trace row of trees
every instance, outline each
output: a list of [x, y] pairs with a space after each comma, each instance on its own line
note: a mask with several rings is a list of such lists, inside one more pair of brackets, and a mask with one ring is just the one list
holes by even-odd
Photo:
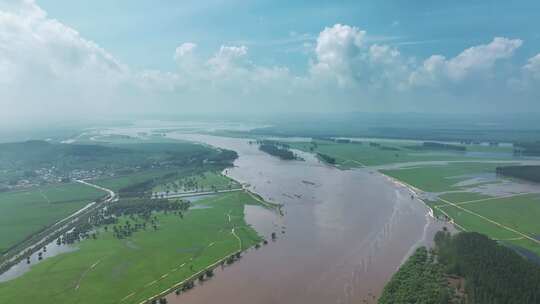
[[525, 165], [521, 166], [512, 166], [496, 167], [496, 173], [500, 175], [522, 179], [534, 182], [540, 182], [540, 166], [530, 165]]
[[332, 165], [336, 164], [336, 160], [335, 158], [330, 156], [326, 154], [321, 153], [317, 153], [318, 158], [329, 164], [333, 164]]
[[433, 150], [452, 151], [464, 152], [467, 150], [466, 146], [460, 145], [451, 144], [435, 142], [424, 142], [422, 143], [424, 144], [420, 145], [407, 146], [408, 149], [415, 150]]
[[521, 142], [519, 143], [515, 143], [514, 146], [514, 154], [519, 156], [523, 155], [528, 156], [540, 156], [540, 142]]
[[273, 144], [264, 143], [259, 146], [260, 150], [274, 156], [276, 156], [284, 160], [292, 160], [297, 159], [297, 156], [291, 151], [287, 148]]

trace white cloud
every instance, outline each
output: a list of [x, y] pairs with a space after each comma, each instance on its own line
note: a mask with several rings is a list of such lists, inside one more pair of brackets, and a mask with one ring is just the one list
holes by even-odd
[[508, 81], [508, 86], [514, 90], [518, 93], [523, 94], [527, 94], [533, 96], [537, 99], [540, 94], [540, 90], [538, 90], [540, 83], [540, 53], [528, 59], [526, 64], [521, 67], [521, 72], [519, 75], [511, 77]]
[[[120, 84], [130, 77], [128, 68], [120, 63], [111, 55], [96, 44], [81, 37], [78, 32], [47, 16], [32, 0], [18, 1], [12, 0], [2, 5], [0, 13], [0, 68], [4, 73], [0, 78], [0, 98], [4, 110], [9, 107], [10, 111], [2, 111], [0, 119], [17, 121], [19, 117], [42, 117], [46, 114], [60, 117], [66, 114], [76, 113], [80, 115], [106, 109], [115, 96], [114, 87]], [[47, 107], [47, 114], [42, 110]]]
[[184, 57], [189, 56], [193, 54], [197, 46], [195, 43], [190, 42], [186, 42], [177, 47], [174, 56], [174, 60], [176, 61], [180, 60]]
[[523, 70], [528, 74], [528, 76], [532, 77], [533, 79], [540, 80], [540, 54], [537, 54], [537, 55], [529, 59], [528, 60], [527, 64], [523, 66]]
[[[51, 18], [31, 0], [4, 0], [0, 5], [0, 104], [4, 110], [0, 114], [0, 120], [18, 120], [22, 117], [33, 118], [48, 116], [59, 119], [66, 115], [81, 117], [112, 112], [128, 114], [150, 108], [164, 111], [195, 110], [233, 111], [237, 109], [253, 110], [329, 110], [342, 109], [364, 110], [397, 100], [431, 100], [433, 96], [418, 88], [423, 86], [437, 89], [437, 98], [443, 95], [455, 84], [478, 78], [490, 79], [499, 61], [510, 58], [522, 44], [520, 39], [495, 38], [491, 43], [471, 47], [450, 59], [440, 55], [432, 55], [418, 64], [414, 58], [404, 56], [397, 48], [385, 45], [383, 41], [370, 38], [366, 32], [356, 27], [338, 24], [323, 29], [317, 37], [315, 45], [308, 44], [310, 60], [306, 73], [293, 74], [288, 67], [260, 65], [249, 60], [249, 50], [244, 44], [223, 45], [211, 56], [203, 59], [198, 52], [198, 46], [192, 42], [183, 43], [174, 50], [173, 58], [178, 70], [167, 72], [156, 70], [132, 70], [95, 43], [81, 37], [78, 32]], [[529, 60], [522, 70], [531, 79], [540, 79], [540, 54]], [[471, 96], [480, 97], [485, 92], [476, 90]], [[414, 107], [416, 103], [408, 103], [408, 107]]]
[[311, 73], [316, 77], [335, 79], [340, 86], [344, 86], [351, 85], [356, 76], [357, 70], [356, 66], [359, 60], [358, 55], [360, 54], [366, 32], [359, 29], [359, 28], [346, 25], [337, 24], [332, 27], [325, 28], [319, 35], [316, 42], [315, 53], [316, 57], [314, 62], [311, 67]]
[[422, 66], [411, 74], [410, 81], [412, 85], [444, 85], [446, 81], [457, 82], [462, 81], [472, 76], [489, 77], [492, 70], [498, 61], [512, 57], [515, 52], [522, 44], [522, 40], [518, 39], [512, 39], [500, 37], [496, 37], [489, 44], [470, 47], [462, 52], [454, 58], [448, 59], [441, 55], [434, 55], [425, 60]]
[[232, 73], [235, 69], [237, 72], [241, 65], [246, 64], [245, 60], [247, 53], [247, 46], [228, 46], [222, 45], [217, 53], [211, 58], [207, 62], [207, 64], [210, 68], [213, 73], [220, 74]]

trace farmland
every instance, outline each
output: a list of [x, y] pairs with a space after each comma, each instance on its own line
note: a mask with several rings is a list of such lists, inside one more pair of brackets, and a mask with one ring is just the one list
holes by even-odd
[[539, 194], [518, 194], [513, 196], [500, 198], [494, 198], [476, 201], [457, 203], [442, 199], [443, 204], [440, 204], [435, 208], [447, 214], [464, 230], [481, 232], [497, 240], [521, 246], [540, 255], [540, 241], [537, 239], [540, 234], [540, 226], [538, 220], [538, 214], [540, 214], [540, 198]]
[[[248, 248], [261, 241], [256, 232], [245, 223], [243, 211], [246, 204], [259, 204], [251, 196], [243, 192], [236, 192], [212, 197], [196, 202], [206, 208], [191, 209], [181, 217], [175, 214], [156, 213], [159, 228], [155, 231], [151, 230], [139, 231], [126, 239], [115, 239], [112, 232], [99, 228], [97, 240], [87, 239], [76, 245], [80, 250], [51, 258], [35, 266], [27, 274], [6, 283], [0, 283], [0, 302], [4, 303], [16, 298], [25, 304], [41, 298], [40, 303], [120, 303], [123, 299], [128, 303], [137, 303], [160, 292], [189, 277], [215, 262], [240, 250]], [[39, 288], [35, 288], [35, 283], [39, 281]]]
[[488, 174], [495, 175], [495, 168], [501, 164], [494, 163], [475, 163], [458, 162], [444, 165], [423, 166], [408, 168], [385, 170], [380, 170], [383, 174], [388, 175], [405, 182], [424, 191], [433, 192], [454, 191], [466, 189], [468, 187], [459, 185], [460, 182], [479, 176]]
[[106, 193], [100, 190], [78, 183], [69, 183], [29, 189], [20, 191], [0, 193], [0, 252], [12, 246], [34, 233], [75, 212], [96, 199], [105, 195]]
[[[479, 187], [490, 184], [501, 187], [507, 181], [494, 175], [495, 168], [501, 164], [483, 163], [462, 163], [458, 162], [440, 166], [425, 166], [388, 170], [381, 170], [382, 173], [393, 177], [408, 184], [421, 192], [420, 195], [427, 196], [423, 199], [433, 210], [435, 215], [439, 217], [447, 217], [453, 221], [460, 230], [481, 232], [494, 239], [525, 248], [540, 255], [540, 242], [537, 238], [540, 234], [540, 225], [538, 225], [538, 215], [540, 215], [540, 198], [537, 187], [529, 186], [536, 193], [530, 193], [519, 190], [506, 194], [495, 194], [478, 192]], [[487, 181], [482, 182], [462, 183], [465, 181], [479, 176], [488, 176]]]
[[505, 147], [488, 147], [476, 145], [472, 146], [467, 145], [467, 152], [423, 149], [421, 143], [417, 141], [399, 140], [387, 140], [368, 139], [360, 141], [353, 141], [345, 143], [326, 140], [314, 140], [310, 142], [298, 142], [290, 143], [291, 148], [309, 152], [325, 154], [335, 158], [338, 166], [343, 169], [366, 166], [378, 166], [387, 164], [398, 163], [430, 161], [455, 161], [481, 159], [494, 159], [503, 160], [511, 156], [511, 148]]

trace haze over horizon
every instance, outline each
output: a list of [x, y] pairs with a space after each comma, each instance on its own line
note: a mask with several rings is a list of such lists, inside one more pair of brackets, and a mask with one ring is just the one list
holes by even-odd
[[534, 16], [540, 7], [537, 1], [523, 1], [518, 5], [504, 2], [458, 1], [443, 4], [420, 1], [413, 4], [390, 1], [383, 5], [374, 1], [356, 2], [297, 1], [292, 3], [234, 1], [186, 2], [166, 1], [157, 6], [151, 1], [137, 2], [96, 0], [89, 3], [66, 1], [0, 0], [0, 74], [1, 126], [8, 127], [96, 118], [121, 117], [146, 114], [164, 115], [194, 113], [220, 113], [339, 112], [358, 111], [362, 112], [479, 113], [485, 112], [540, 113], [539, 97], [540, 73], [540, 36], [533, 31], [540, 23]]

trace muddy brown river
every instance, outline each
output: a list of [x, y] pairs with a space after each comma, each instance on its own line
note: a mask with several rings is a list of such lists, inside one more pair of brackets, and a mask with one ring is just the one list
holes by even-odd
[[267, 200], [283, 204], [283, 217], [255, 206], [246, 208], [246, 219], [261, 235], [269, 240], [271, 232], [276, 232], [278, 239], [257, 250], [249, 250], [240, 261], [217, 272], [215, 277], [181, 296], [169, 295], [169, 303], [210, 303], [214, 302], [243, 304], [300, 303], [375, 303], [385, 283], [417, 245], [429, 243], [435, 232], [444, 225], [428, 216], [428, 210], [421, 201], [412, 198], [409, 190], [397, 185], [371, 169], [340, 170], [319, 162], [312, 154], [298, 152], [306, 161], [284, 161], [259, 151], [257, 145], [250, 145], [247, 139], [229, 138], [201, 135], [169, 133], [172, 138], [196, 141], [218, 147], [237, 151], [239, 155], [234, 168], [226, 170], [226, 174], [239, 181], [249, 184], [249, 188]]

